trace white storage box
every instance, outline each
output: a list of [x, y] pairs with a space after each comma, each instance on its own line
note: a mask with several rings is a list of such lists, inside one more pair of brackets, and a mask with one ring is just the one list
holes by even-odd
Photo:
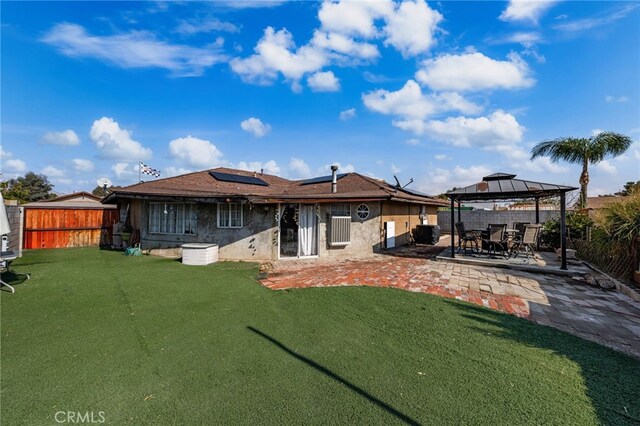
[[190, 243], [182, 245], [182, 263], [188, 265], [206, 265], [217, 262], [219, 260], [218, 251], [218, 244], [202, 243]]

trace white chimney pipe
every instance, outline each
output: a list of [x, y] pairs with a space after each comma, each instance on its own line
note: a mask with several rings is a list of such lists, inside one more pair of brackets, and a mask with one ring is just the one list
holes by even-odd
[[336, 193], [337, 191], [337, 173], [338, 167], [337, 165], [333, 165], [331, 166], [332, 174], [332, 193]]

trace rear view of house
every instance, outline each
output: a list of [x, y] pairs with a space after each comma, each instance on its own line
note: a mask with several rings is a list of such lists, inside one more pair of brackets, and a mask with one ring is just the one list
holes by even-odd
[[201, 242], [218, 244], [221, 258], [231, 260], [272, 260], [284, 258], [325, 257], [352, 257], [364, 255], [386, 248], [411, 243], [413, 230], [420, 224], [436, 224], [437, 208], [447, 203], [421, 193], [400, 188], [383, 181], [354, 173], [339, 174], [336, 167], [331, 175], [305, 180], [293, 181], [271, 175], [225, 168], [218, 168], [142, 183], [115, 190], [104, 202], [118, 205], [121, 211], [127, 211], [127, 222], [140, 232], [142, 249], [176, 248], [186, 243]]

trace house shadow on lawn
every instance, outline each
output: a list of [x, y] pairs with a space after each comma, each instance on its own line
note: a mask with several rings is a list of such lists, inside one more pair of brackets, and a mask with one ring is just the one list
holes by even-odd
[[352, 391], [366, 399], [370, 402], [387, 412], [406, 424], [415, 425], [419, 425], [420, 423], [367, 392], [367, 391], [359, 387], [348, 380], [323, 366], [308, 358], [295, 352], [274, 338], [259, 330], [251, 326], [247, 326], [248, 330], [258, 335], [294, 358], [304, 363], [330, 378], [340, 384], [345, 386]]
[[[602, 424], [640, 424], [640, 384], [640, 362], [632, 358], [600, 345], [547, 326], [536, 324], [530, 321], [480, 307], [449, 300], [444, 301], [459, 310], [463, 317], [475, 321], [477, 325], [474, 330], [483, 334], [489, 333], [500, 338], [511, 340], [533, 347], [549, 350], [578, 364], [586, 387], [586, 395], [591, 399], [594, 410]], [[495, 327], [499, 327], [500, 331], [496, 334]]]

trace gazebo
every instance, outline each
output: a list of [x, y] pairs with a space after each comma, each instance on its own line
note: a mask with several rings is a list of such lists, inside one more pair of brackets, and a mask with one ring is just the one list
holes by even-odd
[[482, 181], [465, 187], [452, 190], [445, 193], [451, 202], [451, 258], [455, 258], [455, 244], [453, 243], [455, 234], [455, 204], [458, 204], [458, 221], [461, 221], [461, 202], [470, 202], [509, 201], [523, 199], [535, 199], [535, 213], [536, 223], [539, 223], [539, 199], [556, 196], [560, 196], [561, 263], [561, 269], [566, 269], [566, 193], [578, 189], [574, 187], [516, 179], [516, 175], [504, 173], [495, 173], [488, 176], [483, 177]]

